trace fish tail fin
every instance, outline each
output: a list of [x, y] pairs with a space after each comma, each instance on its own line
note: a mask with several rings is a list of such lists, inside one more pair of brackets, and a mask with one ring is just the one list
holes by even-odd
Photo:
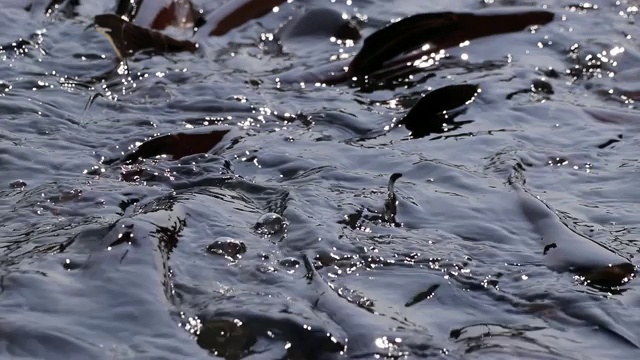
[[526, 181], [524, 174], [525, 169], [523, 165], [518, 162], [512, 168], [507, 180], [508, 184], [516, 188], [520, 188], [525, 185]]

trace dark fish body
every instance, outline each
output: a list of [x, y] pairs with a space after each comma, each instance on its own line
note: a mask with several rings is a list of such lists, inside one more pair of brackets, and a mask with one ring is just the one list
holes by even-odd
[[116, 15], [110, 14], [103, 14], [95, 17], [94, 22], [98, 31], [102, 32], [110, 41], [119, 58], [123, 59], [135, 53], [142, 51], [148, 51], [161, 53], [184, 52], [195, 52], [198, 48], [197, 44], [187, 40], [178, 40], [156, 31], [139, 26], [126, 21]]
[[133, 22], [140, 26], [158, 30], [162, 30], [170, 26], [189, 29], [193, 28], [197, 14], [190, 0], [171, 0], [155, 1], [145, 0], [142, 4], [138, 13]]
[[[251, 20], [267, 13], [287, 0], [231, 0], [203, 19], [195, 9], [190, 0], [120, 0], [116, 8], [116, 15], [106, 14], [96, 16], [94, 21], [98, 29], [108, 37], [120, 59], [142, 51], [149, 51], [161, 53], [182, 52], [195, 52], [199, 46], [199, 42], [210, 36], [221, 36]], [[179, 40], [158, 32], [168, 27], [177, 27], [198, 30], [192, 40]]]
[[353, 76], [365, 76], [383, 68], [384, 64], [398, 56], [421, 48], [428, 45], [425, 51], [429, 53], [452, 47], [465, 41], [488, 36], [524, 30], [529, 26], [546, 24], [552, 21], [554, 17], [554, 13], [543, 11], [528, 11], [530, 12], [490, 14], [459, 13], [449, 12], [417, 14], [391, 24], [377, 31], [365, 39], [363, 46], [351, 62], [349, 70]]
[[275, 7], [287, 1], [285, 0], [229, 0], [219, 7], [205, 18], [201, 18], [199, 13], [195, 8], [190, 0], [119, 0], [116, 9], [116, 14], [137, 25], [150, 29], [161, 30], [171, 26], [183, 28], [192, 28], [196, 26], [200, 28], [198, 32], [198, 40], [210, 36], [221, 36], [253, 19], [265, 15]]
[[162, 30], [168, 27], [172, 27], [192, 29], [199, 18], [199, 13], [195, 8], [190, 0], [120, 0], [116, 7], [116, 14], [124, 19], [137, 25], [143, 27], [156, 30]]
[[[366, 38], [362, 48], [349, 63], [331, 63], [325, 71], [315, 69], [309, 74], [282, 74], [282, 82], [308, 82], [334, 84], [382, 72], [387, 68], [394, 70], [387, 77], [403, 73], [409, 60], [477, 38], [522, 30], [529, 26], [545, 24], [553, 20], [553, 13], [542, 11], [528, 11], [515, 13], [457, 13], [449, 12], [418, 14], [389, 25]], [[103, 15], [96, 16], [96, 24], [105, 31], [121, 59], [135, 52], [146, 50], [161, 52], [196, 51], [198, 44], [210, 36], [221, 36], [251, 20], [263, 15], [286, 1], [282, 0], [230, 0], [205, 18], [192, 40], [178, 40], [153, 30], [163, 29], [169, 26], [188, 27], [199, 21], [191, 3], [187, 0], [145, 0], [141, 3], [122, 0], [118, 8], [119, 12], [131, 12], [132, 21], [128, 22], [115, 16]], [[319, 8], [310, 10], [298, 18], [285, 25], [278, 33], [279, 39], [287, 41], [309, 37], [323, 36], [356, 40], [360, 37], [358, 28], [335, 10]], [[133, 10], [127, 8], [126, 4], [141, 4]], [[348, 64], [347, 71], [343, 67]]]
[[[413, 138], [420, 138], [430, 134], [447, 132], [458, 128], [472, 121], [470, 120], [455, 122], [455, 118], [466, 111], [466, 105], [474, 101], [480, 90], [478, 86], [473, 84], [456, 84], [446, 86], [433, 90], [422, 97], [398, 123], [398, 125], [403, 126], [410, 131]], [[446, 129], [442, 127], [446, 125]]]
[[395, 193], [395, 182], [404, 175], [400, 173], [393, 173], [390, 177], [387, 188], [387, 198], [384, 204], [384, 208], [383, 215], [385, 221], [396, 224], [397, 206], [397, 196]]
[[170, 156], [172, 160], [177, 160], [187, 156], [198, 154], [204, 154], [209, 152], [222, 142], [226, 135], [231, 132], [231, 128], [210, 126], [196, 129], [194, 131], [163, 135], [152, 138], [145, 141], [141, 144], [132, 152], [123, 157], [122, 162], [128, 162], [135, 161], [142, 158], [153, 158], [159, 156]]
[[452, 12], [424, 13], [410, 16], [376, 31], [365, 39], [361, 48], [352, 59], [336, 61], [318, 69], [314, 68], [303, 73], [291, 71], [281, 77], [282, 82], [293, 83], [297, 82], [333, 84], [352, 81], [380, 81], [398, 78], [421, 70], [409, 64], [426, 56], [457, 45], [466, 41], [488, 36], [520, 31], [532, 26], [547, 24], [553, 20], [555, 14], [544, 11], [536, 11], [527, 8], [518, 10], [502, 10], [480, 11], [476, 13], [456, 13]]
[[408, 129], [412, 131], [412, 127], [417, 127], [419, 122], [425, 118], [429, 118], [449, 111], [455, 110], [469, 103], [476, 97], [479, 92], [479, 86], [472, 84], [461, 84], [457, 85], [451, 85], [436, 89], [430, 92], [418, 101], [398, 124], [405, 124]]

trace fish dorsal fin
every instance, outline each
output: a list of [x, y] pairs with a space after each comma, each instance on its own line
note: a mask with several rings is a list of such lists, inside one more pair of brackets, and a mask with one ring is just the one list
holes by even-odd
[[398, 125], [403, 125], [416, 136], [420, 137], [424, 134], [435, 132], [442, 128], [442, 123], [446, 118], [446, 113], [460, 111], [468, 104], [474, 101], [480, 91], [478, 86], [473, 84], [455, 84], [436, 89], [423, 96], [398, 123]]

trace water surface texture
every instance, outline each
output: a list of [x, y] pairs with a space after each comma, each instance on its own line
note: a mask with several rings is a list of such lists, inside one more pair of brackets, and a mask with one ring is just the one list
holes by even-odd
[[[0, 357], [4, 359], [330, 359], [339, 358], [484, 359], [634, 359], [640, 356], [640, 284], [631, 276], [618, 286], [596, 286], [574, 271], [545, 263], [545, 244], [510, 182], [515, 172], [530, 201], [544, 201], [566, 227], [637, 265], [640, 231], [639, 153], [640, 133], [640, 32], [637, 0], [548, 1], [504, 0], [295, 0], [220, 37], [209, 38], [198, 53], [137, 54], [120, 65], [107, 38], [90, 27], [95, 15], [114, 11], [114, 1], [81, 0], [75, 10], [45, 14], [46, 1], [1, 1], [0, 19], [0, 313]], [[274, 44], [272, 34], [292, 16], [317, 7], [334, 9], [358, 20], [365, 37], [394, 20], [427, 11], [546, 10], [556, 15], [551, 23], [517, 32], [479, 38], [447, 50], [407, 78], [385, 86], [361, 88], [347, 84], [279, 83], [279, 74], [309, 71], [355, 53], [363, 44], [320, 37]], [[385, 131], [431, 90], [458, 84], [475, 84], [482, 90], [465, 111], [440, 130], [413, 137], [403, 127]], [[201, 152], [158, 153], [139, 146], [152, 137], [186, 132], [198, 134], [212, 146]], [[565, 255], [581, 261], [581, 246], [564, 248]], [[209, 13], [222, 1], [194, 1]]]

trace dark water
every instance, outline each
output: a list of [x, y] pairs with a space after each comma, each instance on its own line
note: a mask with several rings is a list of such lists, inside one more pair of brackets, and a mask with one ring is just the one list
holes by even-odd
[[[83, 0], [76, 15], [59, 12], [48, 18], [36, 5], [29, 13], [12, 0], [4, 0], [0, 14], [1, 44], [27, 39], [31, 44], [0, 50], [0, 166], [1, 172], [0, 345], [1, 358], [76, 359], [172, 359], [193, 358], [302, 359], [347, 357], [383, 357], [474, 359], [634, 359], [640, 354], [640, 286], [635, 279], [619, 288], [605, 290], [587, 286], [571, 273], [552, 270], [543, 264], [539, 236], [524, 216], [507, 179], [514, 164], [526, 164], [526, 188], [555, 208], [565, 223], [637, 263], [640, 210], [639, 174], [640, 116], [634, 101], [640, 99], [640, 29], [636, 23], [639, 1], [598, 0], [586, 5], [571, 1], [461, 0], [417, 1], [296, 1], [207, 44], [203, 53], [136, 57], [128, 62], [128, 71], [108, 73], [118, 64], [106, 38], [88, 27], [94, 15], [112, 11], [114, 3]], [[539, 29], [473, 40], [467, 47], [448, 49], [448, 56], [395, 88], [362, 91], [348, 86], [276, 86], [272, 79], [286, 70], [311, 69], [356, 49], [323, 39], [290, 44], [281, 52], [273, 52], [261, 39], [303, 8], [326, 6], [364, 19], [363, 32], [366, 36], [393, 19], [430, 11], [461, 11], [518, 6], [545, 7], [557, 15], [554, 21]], [[459, 119], [472, 121], [448, 132], [411, 140], [401, 128], [372, 139], [430, 89], [468, 82], [478, 84], [483, 92]], [[143, 159], [126, 164], [112, 161], [150, 137], [209, 125], [232, 130], [211, 152], [184, 157]], [[404, 174], [396, 183], [396, 225], [382, 217], [390, 175]], [[269, 230], [255, 225], [265, 213], [280, 214], [287, 222]], [[204, 4], [204, 9], [215, 9], [217, 1]]]

